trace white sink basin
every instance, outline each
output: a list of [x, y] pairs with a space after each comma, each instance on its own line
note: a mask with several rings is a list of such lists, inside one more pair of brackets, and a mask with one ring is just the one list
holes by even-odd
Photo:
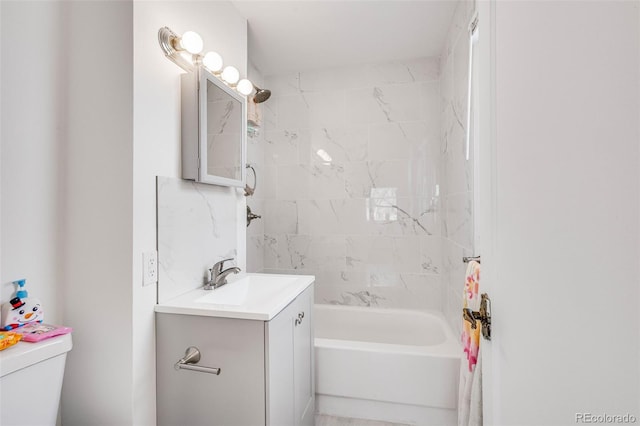
[[315, 281], [315, 277], [306, 275], [242, 274], [228, 276], [228, 283], [218, 289], [210, 290], [196, 289], [165, 302], [156, 305], [155, 312], [194, 315], [263, 320], [269, 321], [274, 317], [301, 293]]
[[253, 301], [264, 301], [265, 298], [276, 296], [281, 290], [295, 282], [298, 278], [295, 276], [271, 276], [264, 274], [259, 275], [249, 275], [234, 277], [228, 277], [228, 283], [220, 288], [207, 291], [207, 294], [194, 300], [195, 303], [203, 303], [238, 306], [247, 304]]

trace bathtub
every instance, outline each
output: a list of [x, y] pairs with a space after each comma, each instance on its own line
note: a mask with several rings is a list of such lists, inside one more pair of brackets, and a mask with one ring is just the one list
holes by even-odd
[[460, 365], [461, 347], [441, 314], [418, 311], [369, 308], [328, 305], [315, 305], [316, 407], [320, 414], [368, 419], [419, 425], [455, 425], [457, 421], [456, 413], [458, 378]]

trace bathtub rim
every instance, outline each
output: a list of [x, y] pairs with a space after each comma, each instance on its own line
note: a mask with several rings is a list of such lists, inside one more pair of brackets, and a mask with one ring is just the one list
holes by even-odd
[[456, 358], [460, 358], [462, 353], [462, 346], [458, 337], [457, 338], [441, 312], [433, 310], [423, 310], [371, 307], [343, 305], [321, 304], [314, 304], [314, 310], [318, 309], [339, 310], [348, 310], [365, 312], [376, 312], [409, 314], [418, 316], [429, 317], [440, 325], [445, 336], [445, 341], [441, 343], [433, 345], [410, 345], [396, 344], [381, 342], [371, 342], [352, 340], [347, 340], [317, 337], [314, 338], [314, 345], [316, 349], [342, 349], [369, 352], [383, 352], [397, 354], [420, 355], [425, 355], [437, 357]]

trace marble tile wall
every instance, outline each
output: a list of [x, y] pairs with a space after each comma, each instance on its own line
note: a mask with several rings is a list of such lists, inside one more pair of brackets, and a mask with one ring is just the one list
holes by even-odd
[[443, 291], [441, 284], [442, 256], [440, 205], [437, 188], [441, 178], [441, 97], [440, 64], [438, 58], [420, 58], [415, 60], [295, 73], [265, 78], [265, 86], [273, 91], [272, 98], [264, 104], [264, 165], [260, 174], [264, 236], [262, 248], [264, 271], [276, 273], [307, 273], [316, 275], [316, 302], [419, 309], [442, 309]]
[[[264, 161], [265, 144], [264, 133], [264, 123], [259, 123], [259, 126], [249, 125], [249, 129], [247, 141], [247, 162], [254, 167], [257, 177], [257, 182], [253, 178], [252, 172], [247, 169], [247, 178], [248, 184], [252, 186], [256, 183], [254, 195], [246, 198], [247, 204], [251, 209], [253, 213], [260, 215], [264, 215], [264, 204], [265, 196], [271, 192], [268, 187], [269, 183], [265, 180]], [[247, 272], [262, 272], [264, 268], [264, 246], [265, 242], [264, 233], [264, 219], [255, 219], [247, 228]], [[262, 75], [258, 69], [250, 63], [248, 69], [248, 78], [259, 87], [264, 87]], [[263, 103], [257, 106], [263, 113], [265, 104]], [[247, 102], [251, 102], [250, 98]]]
[[242, 196], [236, 188], [223, 187], [215, 185], [202, 184], [175, 178], [157, 177], [158, 267], [158, 300], [162, 302], [203, 285], [208, 278], [208, 269], [217, 261], [228, 258], [238, 259], [238, 205]]
[[443, 256], [441, 276], [443, 281], [443, 310], [448, 322], [456, 332], [460, 333], [462, 320], [460, 313], [466, 266], [462, 261], [462, 257], [474, 255], [473, 202], [473, 174], [474, 152], [470, 150], [469, 159], [466, 158], [466, 139], [469, 45], [468, 26], [474, 12], [475, 5], [473, 0], [462, 0], [458, 4], [441, 56], [440, 70], [441, 80], [441, 90], [442, 126], [440, 163], [442, 168], [441, 207], [442, 252]]

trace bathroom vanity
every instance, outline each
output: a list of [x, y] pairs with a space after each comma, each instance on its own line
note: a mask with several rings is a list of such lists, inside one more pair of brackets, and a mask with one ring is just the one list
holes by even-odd
[[[315, 408], [313, 330], [313, 276], [302, 276], [259, 274], [246, 274], [229, 278], [228, 284], [215, 290], [207, 291], [198, 289], [156, 306], [157, 334], [157, 424], [162, 425], [313, 425]], [[188, 348], [197, 348], [200, 357], [190, 358], [185, 356]]]

